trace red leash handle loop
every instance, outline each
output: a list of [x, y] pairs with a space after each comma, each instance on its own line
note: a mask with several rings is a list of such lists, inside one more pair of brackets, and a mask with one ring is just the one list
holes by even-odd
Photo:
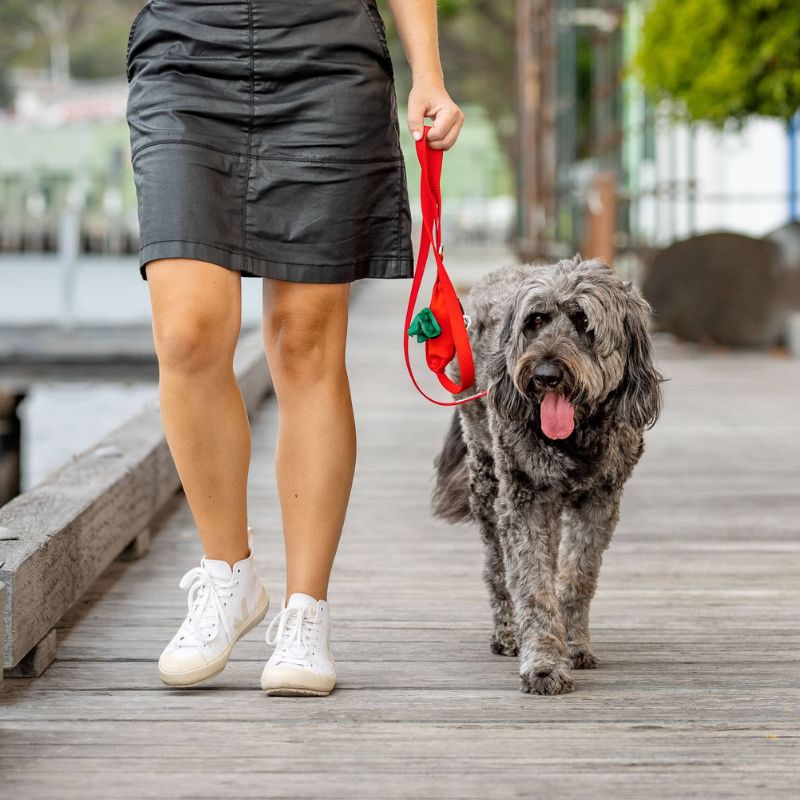
[[[437, 265], [437, 274], [430, 304], [439, 306], [440, 316], [436, 318], [443, 330], [437, 338], [425, 342], [428, 365], [435, 373], [442, 386], [455, 395], [474, 385], [475, 373], [471, 347], [461, 305], [443, 262], [441, 235], [441, 195], [440, 184], [444, 151], [429, 147], [427, 137], [431, 126], [425, 125], [420, 140], [416, 142], [416, 150], [421, 168], [420, 198], [422, 214], [422, 229], [416, 267], [408, 303], [404, 331], [404, 353], [407, 370], [416, 389], [430, 402], [444, 406], [455, 406], [474, 400], [487, 394], [486, 390], [458, 400], [446, 401], [438, 400], [425, 393], [415, 379], [409, 358], [408, 333], [421, 283], [432, 245]], [[445, 373], [445, 366], [453, 359], [452, 351], [449, 347], [451, 337], [460, 370], [461, 384], [454, 383]], [[437, 354], [432, 351], [444, 346], [445, 354]]]

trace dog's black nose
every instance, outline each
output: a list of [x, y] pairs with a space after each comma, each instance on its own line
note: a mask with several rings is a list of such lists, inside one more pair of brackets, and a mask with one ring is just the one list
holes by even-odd
[[543, 361], [534, 368], [533, 374], [534, 382], [539, 389], [553, 389], [559, 386], [563, 380], [564, 376], [562, 368], [552, 361]]

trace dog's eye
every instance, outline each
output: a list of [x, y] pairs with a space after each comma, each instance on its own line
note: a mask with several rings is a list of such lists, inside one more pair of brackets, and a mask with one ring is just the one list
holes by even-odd
[[544, 326], [547, 322], [549, 318], [547, 314], [535, 312], [527, 316], [525, 327], [529, 330], [536, 330]]
[[574, 313], [571, 318], [574, 326], [579, 333], [584, 333], [588, 330], [589, 324], [589, 319], [583, 311]]

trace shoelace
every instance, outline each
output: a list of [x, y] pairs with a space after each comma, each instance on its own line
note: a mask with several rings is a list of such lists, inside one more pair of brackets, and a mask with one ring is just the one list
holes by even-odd
[[267, 629], [265, 638], [268, 645], [276, 645], [276, 650], [280, 651], [285, 660], [300, 664], [308, 657], [311, 647], [310, 638], [316, 638], [319, 628], [319, 620], [316, 616], [312, 617], [307, 616], [306, 609], [295, 607], [283, 609], [272, 621]]
[[188, 614], [183, 626], [187, 633], [195, 637], [196, 641], [183, 641], [184, 637], [180, 637], [177, 646], [194, 646], [198, 644], [207, 645], [207, 630], [215, 624], [220, 625], [230, 639], [230, 631], [220, 596], [221, 592], [227, 597], [233, 597], [233, 588], [237, 582], [233, 577], [228, 581], [215, 581], [205, 568], [201, 566], [189, 570], [182, 578], [179, 584], [181, 589], [189, 589], [188, 600]]

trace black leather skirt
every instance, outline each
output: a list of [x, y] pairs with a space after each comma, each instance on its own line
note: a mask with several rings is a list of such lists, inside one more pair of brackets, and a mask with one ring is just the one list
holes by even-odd
[[396, 278], [413, 276], [411, 221], [405, 167], [400, 145], [394, 76], [382, 18], [373, 0], [150, 0], [131, 24], [126, 57], [128, 86], [127, 117], [138, 206], [140, 237], [139, 268], [146, 281], [145, 263], [159, 257], [187, 257], [215, 263], [249, 276], [318, 283], [346, 282], [365, 277]]

